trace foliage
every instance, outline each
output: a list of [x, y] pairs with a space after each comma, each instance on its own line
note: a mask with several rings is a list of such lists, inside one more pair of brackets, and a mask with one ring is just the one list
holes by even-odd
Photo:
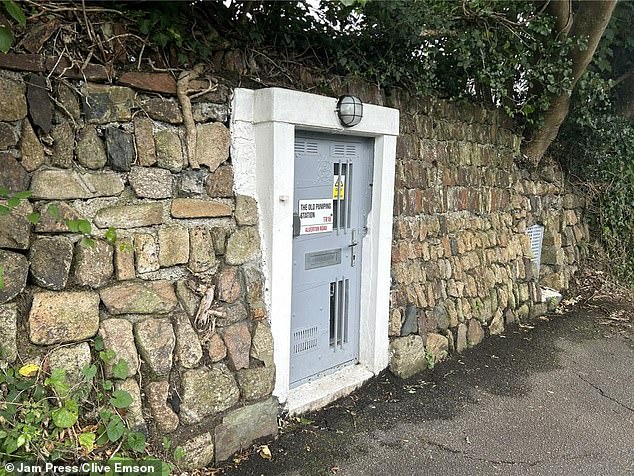
[[631, 121], [609, 113], [600, 114], [596, 113], [591, 122], [580, 124], [571, 121], [563, 131], [562, 137], [558, 142], [555, 152], [570, 172], [582, 179], [588, 192], [588, 213], [594, 231], [610, 257], [613, 272], [624, 282], [634, 286], [634, 125]]
[[434, 368], [436, 364], [436, 360], [434, 354], [431, 353], [425, 350], [424, 355], [425, 361], [428, 369], [432, 369]]
[[604, 115], [615, 113], [615, 107], [620, 99], [618, 86], [621, 81], [627, 81], [627, 74], [632, 72], [634, 68], [634, 37], [631, 33], [631, 25], [634, 18], [634, 2], [622, 2], [618, 5], [604, 34], [586, 74], [580, 80], [574, 93], [571, 113], [568, 117], [568, 123], [577, 127], [596, 129]]
[[322, 1], [315, 5], [307, 0], [296, 2], [242, 1], [194, 3], [187, 8], [175, 7], [175, 2], [164, 2], [150, 6], [141, 4], [127, 15], [135, 21], [139, 32], [150, 45], [171, 53], [183, 65], [208, 59], [214, 51], [225, 49], [231, 45], [251, 51], [271, 49], [291, 60], [317, 64], [332, 73], [357, 75], [387, 88], [399, 86], [427, 94], [432, 93], [454, 98], [468, 98], [504, 107], [508, 113], [534, 123], [549, 105], [548, 97], [570, 87], [569, 51], [574, 46], [571, 40], [553, 37], [553, 19], [537, 9], [536, 2], [528, 0], [467, 0], [463, 2], [448, 2], [444, 0], [370, 1]]
[[[26, 24], [26, 17], [21, 7], [13, 0], [2, 0], [2, 5], [4, 10], [18, 25], [23, 26]], [[11, 47], [14, 41], [14, 37], [13, 26], [10, 24], [0, 24], [0, 52], [7, 53]]]
[[[5, 216], [11, 213], [13, 209], [18, 208], [22, 202], [27, 200], [32, 195], [32, 191], [21, 191], [12, 193], [4, 187], [0, 187], [0, 200], [4, 200], [4, 205], [0, 204], [0, 217]], [[90, 221], [81, 218], [79, 219], [65, 219], [63, 222], [68, 228], [70, 232], [81, 234], [81, 245], [92, 247], [95, 243], [95, 238]], [[118, 238], [116, 228], [110, 226], [104, 234], [104, 238], [113, 245], [117, 245]], [[47, 213], [57, 221], [61, 221], [61, 217], [59, 209], [54, 203], [47, 208]], [[26, 218], [31, 224], [36, 225], [41, 220], [41, 214], [37, 211], [27, 214]], [[4, 267], [0, 264], [0, 289], [4, 289]], [[129, 246], [124, 241], [118, 244], [120, 251], [129, 251]]]
[[[0, 187], [0, 199], [4, 201], [4, 205], [0, 205], [0, 216], [5, 216], [11, 213], [12, 210], [20, 206], [22, 202], [30, 197], [32, 193], [29, 191], [22, 191], [11, 193], [6, 187]], [[40, 216], [38, 212], [28, 214], [27, 219], [33, 224], [38, 223]]]
[[634, 124], [632, 120], [621, 116], [617, 113], [617, 107], [623, 99], [617, 86], [619, 79], [630, 73], [634, 67], [634, 38], [631, 34], [631, 22], [634, 17], [634, 2], [620, 2], [603, 37], [587, 74], [581, 78], [573, 98], [571, 111], [556, 143], [553, 152], [567, 170], [583, 183], [588, 192], [588, 212], [595, 233], [610, 257], [614, 273], [626, 283], [634, 286]]
[[99, 349], [99, 364], [88, 366], [81, 371], [81, 381], [74, 383], [74, 379], [68, 379], [64, 369], [56, 368], [49, 371], [35, 364], [28, 364], [18, 368], [7, 368], [0, 376], [2, 403], [0, 407], [0, 453], [4, 461], [15, 461], [26, 457], [35, 462], [53, 461], [72, 462], [80, 458], [89, 459], [102, 453], [112, 458], [118, 451], [120, 455], [135, 456], [144, 454], [146, 445], [145, 434], [128, 429], [124, 418], [125, 412], [132, 402], [132, 398], [128, 392], [115, 388], [115, 382], [127, 378], [127, 364], [122, 365], [120, 359], [113, 367], [114, 381], [104, 378], [104, 366], [113, 363], [116, 358], [113, 351], [103, 351], [103, 344], [98, 337], [94, 343], [95, 350]]

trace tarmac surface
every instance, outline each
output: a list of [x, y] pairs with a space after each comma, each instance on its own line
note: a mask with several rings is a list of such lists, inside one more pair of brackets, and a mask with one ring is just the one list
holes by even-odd
[[[351, 395], [318, 412], [285, 421], [280, 438], [267, 444], [273, 456], [269, 461], [253, 450], [226, 466], [221, 475], [307, 475], [370, 476], [441, 475], [634, 475], [634, 334], [631, 323], [619, 327], [624, 318], [610, 320], [597, 308], [582, 308], [566, 314], [532, 322], [531, 326], [508, 329], [503, 336], [488, 338], [481, 344], [409, 380], [399, 380], [386, 371]], [[634, 313], [630, 308], [621, 312], [621, 316]]]

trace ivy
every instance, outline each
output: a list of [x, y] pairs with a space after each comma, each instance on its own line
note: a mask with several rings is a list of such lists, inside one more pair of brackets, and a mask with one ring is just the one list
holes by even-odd
[[589, 219], [594, 232], [606, 251], [610, 260], [610, 269], [621, 281], [634, 286], [634, 126], [632, 122], [610, 113], [601, 113], [597, 111], [592, 118], [574, 117], [566, 125], [554, 152], [570, 172], [583, 181], [583, 186], [587, 190]]
[[118, 379], [122, 380], [127, 378], [129, 374], [128, 364], [126, 360], [120, 358], [117, 363], [113, 365], [112, 370], [113, 376]]
[[252, 51], [273, 51], [292, 62], [317, 65], [331, 73], [359, 76], [386, 88], [403, 87], [420, 94], [432, 94], [458, 99], [466, 98], [498, 106], [529, 124], [538, 124], [543, 113], [549, 106], [549, 97], [571, 88], [570, 50], [576, 45], [569, 39], [553, 36], [554, 20], [540, 10], [536, 2], [529, 0], [466, 0], [462, 2], [448, 2], [444, 0], [349, 1], [262, 2], [240, 1], [192, 4], [185, 8], [172, 2], [134, 9], [129, 5], [127, 13], [149, 45], [169, 53], [183, 66], [208, 59], [213, 52], [232, 46]]
[[634, 38], [631, 34], [631, 27], [634, 10], [634, 2], [619, 2], [586, 74], [579, 80], [572, 99], [571, 110], [552, 151], [572, 177], [576, 178], [585, 191], [588, 199], [587, 210], [593, 233], [608, 254], [610, 271], [625, 284], [634, 285], [634, 122], [618, 113], [618, 106], [623, 100], [616, 82], [634, 69]]
[[144, 434], [140, 432], [129, 432], [127, 438], [127, 444], [129, 448], [133, 451], [138, 453], [142, 453], [145, 449], [146, 443], [146, 438]]
[[64, 406], [53, 411], [51, 415], [52, 415], [53, 422], [56, 427], [61, 429], [70, 428], [77, 422], [78, 418], [78, 408], [77, 403], [73, 400], [67, 400], [64, 404]]
[[[137, 457], [146, 453], [146, 435], [129, 429], [123, 416], [133, 401], [131, 394], [120, 388], [116, 389], [112, 381], [103, 379], [106, 362], [104, 354], [109, 362], [117, 357], [112, 351], [102, 349], [99, 361], [82, 369], [80, 382], [70, 382], [64, 369], [55, 368], [49, 372], [35, 364], [27, 364], [17, 368], [10, 367], [0, 372], [0, 398], [4, 404], [0, 408], [0, 452], [5, 462], [28, 458], [37, 462], [56, 460], [67, 462], [93, 458], [104, 452], [112, 457]], [[127, 364], [120, 358], [115, 365], [114, 380], [120, 382], [128, 376]], [[94, 379], [99, 379], [104, 385], [100, 385]]]
[[[32, 191], [20, 191], [12, 193], [5, 187], [0, 187], [0, 200], [5, 204], [0, 204], [0, 217], [9, 215], [23, 203], [28, 200], [32, 195]], [[95, 239], [91, 222], [85, 219], [81, 218], [79, 219], [65, 219], [63, 222], [71, 233], [76, 233], [81, 235], [80, 242], [83, 246], [90, 247], [95, 246]], [[120, 252], [130, 252], [130, 246], [124, 242], [118, 242], [117, 229], [110, 226], [104, 234], [105, 240], [111, 244], [119, 247]], [[50, 204], [46, 210], [46, 213], [57, 221], [62, 223], [59, 207], [54, 204]], [[41, 212], [34, 211], [25, 216], [26, 220], [33, 225], [37, 225], [41, 219]], [[4, 278], [4, 267], [0, 264], [0, 289], [3, 289], [5, 285]]]
[[123, 409], [129, 407], [132, 402], [132, 399], [129, 393], [123, 390], [115, 390], [112, 395], [110, 402], [115, 408]]

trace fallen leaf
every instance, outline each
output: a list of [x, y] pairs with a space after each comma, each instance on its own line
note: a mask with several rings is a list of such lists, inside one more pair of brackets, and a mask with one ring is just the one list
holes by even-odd
[[259, 449], [259, 454], [263, 459], [270, 460], [272, 459], [272, 455], [268, 445], [261, 445]]
[[19, 374], [22, 376], [27, 377], [31, 377], [36, 374], [40, 367], [38, 365], [34, 364], [30, 363], [32, 364], [27, 364], [23, 366], [19, 369]]

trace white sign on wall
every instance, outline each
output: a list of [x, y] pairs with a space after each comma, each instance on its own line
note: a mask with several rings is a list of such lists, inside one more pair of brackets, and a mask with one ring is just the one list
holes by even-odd
[[325, 199], [319, 199], [299, 200], [298, 210], [300, 221], [300, 235], [327, 232], [333, 231], [333, 203], [332, 199], [327, 198]]

